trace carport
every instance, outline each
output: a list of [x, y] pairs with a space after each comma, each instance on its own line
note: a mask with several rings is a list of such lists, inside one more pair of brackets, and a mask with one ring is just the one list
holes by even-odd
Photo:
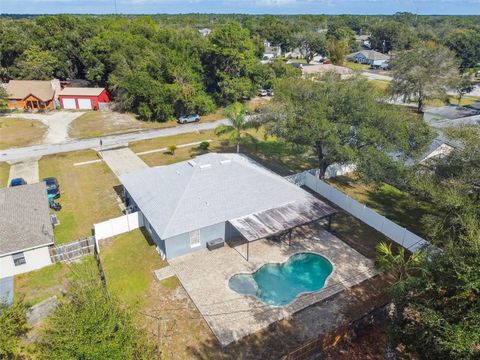
[[247, 242], [247, 262], [249, 259], [249, 244], [254, 241], [270, 237], [278, 237], [282, 238], [288, 236], [290, 246], [292, 233], [295, 228], [328, 218], [328, 228], [330, 231], [332, 216], [338, 211], [313, 196], [308, 196], [306, 199], [294, 201], [281, 206], [251, 214], [228, 221], [241, 235]]

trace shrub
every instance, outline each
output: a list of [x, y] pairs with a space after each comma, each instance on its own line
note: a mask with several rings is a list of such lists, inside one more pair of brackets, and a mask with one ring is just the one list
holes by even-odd
[[177, 146], [175, 145], [172, 145], [168, 146], [168, 149], [171, 154], [174, 155], [177, 148]]
[[207, 151], [210, 145], [211, 144], [207, 141], [202, 141], [199, 145], [198, 147], [200, 150]]

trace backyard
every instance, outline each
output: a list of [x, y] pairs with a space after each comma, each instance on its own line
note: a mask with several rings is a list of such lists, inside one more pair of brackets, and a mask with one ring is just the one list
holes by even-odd
[[98, 271], [96, 265], [95, 261], [93, 256], [85, 256], [80, 262], [62, 263], [56, 263], [38, 270], [14, 276], [14, 296], [17, 300], [23, 298], [24, 302], [29, 306], [33, 305], [52, 296], [61, 297], [67, 289], [68, 281], [79, 274], [82, 271]]
[[101, 162], [80, 166], [74, 166], [74, 163], [98, 159], [96, 152], [92, 150], [66, 153], [42, 157], [39, 162], [39, 168], [40, 178], [52, 176], [56, 177], [60, 183], [61, 196], [58, 200], [62, 206], [62, 210], [56, 213], [60, 223], [55, 229], [55, 243], [63, 243], [68, 242], [91, 235], [93, 224], [118, 216], [122, 215], [115, 187], [119, 185], [119, 181], [105, 163]]
[[373, 210], [422, 237], [428, 236], [424, 231], [421, 221], [422, 216], [430, 213], [434, 210], [426, 202], [420, 201], [413, 196], [394, 187], [388, 184], [383, 184], [379, 186], [369, 185], [362, 183], [358, 178], [353, 175], [348, 175], [335, 178], [328, 179], [328, 183], [345, 193], [354, 199], [367, 206]]
[[4, 149], [40, 144], [48, 128], [38, 120], [7, 118], [0, 117], [0, 149]]

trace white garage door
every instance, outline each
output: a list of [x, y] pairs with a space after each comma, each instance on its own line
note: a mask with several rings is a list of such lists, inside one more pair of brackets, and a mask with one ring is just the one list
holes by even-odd
[[69, 99], [63, 98], [65, 99], [62, 99], [63, 104], [63, 108], [66, 109], [76, 109], [76, 104], [75, 99]]
[[79, 109], [92, 109], [91, 100], [89, 99], [78, 99], [78, 103]]

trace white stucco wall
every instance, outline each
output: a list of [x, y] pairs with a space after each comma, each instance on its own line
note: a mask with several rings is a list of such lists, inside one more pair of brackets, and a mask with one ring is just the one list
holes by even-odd
[[23, 273], [42, 268], [43, 267], [52, 264], [52, 263], [47, 245], [42, 247], [26, 251], [23, 251], [26, 263], [15, 267], [12, 255], [8, 255], [0, 257], [0, 278], [11, 276]]

